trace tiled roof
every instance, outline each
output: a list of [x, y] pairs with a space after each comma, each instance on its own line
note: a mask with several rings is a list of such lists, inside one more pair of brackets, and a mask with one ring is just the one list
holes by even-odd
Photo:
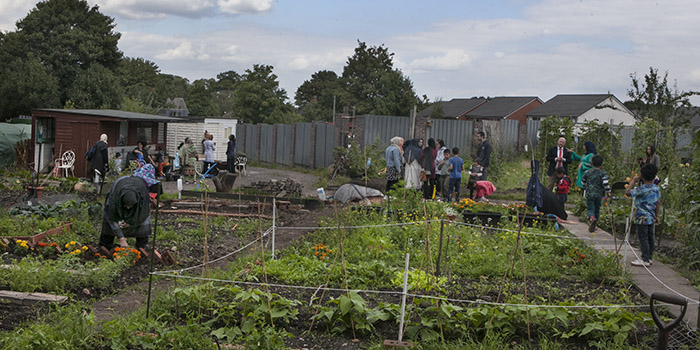
[[539, 107], [527, 114], [528, 117], [545, 117], [549, 116], [572, 117], [578, 117], [587, 111], [593, 108], [606, 99], [614, 95], [606, 94], [582, 94], [578, 95], [557, 95]]
[[134, 121], [143, 121], [166, 122], [174, 122], [185, 121], [185, 119], [179, 118], [156, 115], [140, 113], [106, 109], [36, 109], [36, 111], [44, 111], [67, 114], [76, 114], [116, 118]]
[[526, 96], [522, 97], [509, 97], [497, 97], [491, 98], [484, 104], [467, 114], [467, 117], [485, 119], [487, 118], [492, 119], [502, 119], [507, 117], [535, 100], [542, 101], [537, 97]]
[[[440, 103], [443, 111], [444, 117], [447, 119], [453, 119], [461, 116], [479, 106], [488, 100], [481, 98], [471, 98], [469, 99], [453, 99], [449, 101], [444, 101]], [[434, 104], [429, 107], [419, 112], [417, 116], [430, 116], [430, 115], [437, 104]]]

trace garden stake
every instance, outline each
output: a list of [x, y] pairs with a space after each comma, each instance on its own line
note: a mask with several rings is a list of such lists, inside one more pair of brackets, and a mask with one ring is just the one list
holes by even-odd
[[619, 249], [617, 244], [616, 235], [615, 221], [614, 218], [612, 211], [608, 202], [607, 201], [605, 206], [606, 206], [611, 219], [612, 234], [613, 236], [615, 248], [615, 256], [617, 263], [618, 268], [620, 268], [621, 264], [619, 257]]
[[523, 245], [521, 241], [521, 232], [522, 226], [520, 226], [518, 232], [516, 240], [516, 245], [519, 245], [520, 249], [521, 257], [521, 262], [523, 275], [524, 291], [526, 314], [526, 320], [528, 335], [528, 341], [531, 341], [530, 325], [529, 304], [527, 292], [527, 286], [525, 265], [524, 254], [524, 250]]
[[[270, 302], [271, 297], [269, 289], [267, 275], [266, 270], [263, 239], [262, 224], [261, 218], [259, 218], [259, 236], [261, 252], [262, 266], [264, 280], [264, 284], [267, 298], [267, 303], [270, 319], [270, 325], [274, 328], [274, 323], [272, 315], [271, 300]], [[261, 214], [262, 207], [258, 204], [258, 213]]]
[[[207, 232], [207, 225], [208, 227], [207, 218], [208, 204], [208, 200], [207, 191], [200, 195], [202, 206], [203, 222], [204, 240], [204, 250], [203, 263], [202, 276], [203, 278], [200, 283], [200, 286], [204, 284], [204, 278], [208, 276], [208, 255]], [[202, 315], [201, 314], [202, 299], [200, 297], [198, 305], [198, 315]], [[211, 301], [211, 294], [209, 299]], [[208, 290], [211, 292], [211, 289]]]
[[[348, 282], [347, 281], [347, 273], [346, 264], [344, 259], [343, 238], [343, 230], [338, 230], [340, 231], [339, 244], [339, 250], [343, 272], [344, 280], [346, 291], [347, 297], [350, 298]], [[353, 334], [353, 340], [357, 339], [355, 330], [354, 325], [354, 318], [352, 314], [350, 316], [351, 323], [351, 327]], [[337, 206], [337, 201], [334, 201], [334, 207], [337, 221], [340, 228], [340, 218]]]
[[406, 252], [405, 260], [405, 264], [403, 280], [403, 288], [401, 306], [401, 315], [399, 331], [398, 338], [398, 343], [402, 343], [405, 312], [407, 289], [408, 270], [410, 254]]
[[272, 227], [271, 248], [271, 257], [274, 261], [275, 257], [275, 243], [276, 223], [276, 201], [275, 197], [273, 197], [272, 216]]
[[438, 277], [440, 276], [441, 254], [442, 255], [443, 234], [444, 228], [444, 219], [440, 219], [440, 232], [439, 249], [437, 261], [436, 273], [435, 276]]
[[158, 225], [159, 203], [159, 196], [156, 196], [156, 201], [155, 220], [154, 225], [152, 245], [150, 254], [149, 259], [149, 281], [147, 301], [146, 319], [148, 319], [149, 315], [151, 300], [152, 287], [153, 271], [153, 263], [156, 240]]

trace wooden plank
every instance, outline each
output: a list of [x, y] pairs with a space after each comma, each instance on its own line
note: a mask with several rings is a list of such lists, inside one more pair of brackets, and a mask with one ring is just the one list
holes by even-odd
[[0, 293], [0, 299], [11, 300], [9, 301], [19, 303], [25, 305], [40, 302], [53, 302], [61, 304], [68, 300], [68, 297], [65, 296], [55, 295], [44, 293], [37, 293], [35, 292], [31, 293], [2, 290]]
[[[272, 203], [273, 196], [256, 195], [248, 194], [227, 193], [209, 192], [207, 196], [211, 197], [225, 199], [236, 200], [240, 199], [246, 201], [254, 201], [266, 203]], [[290, 203], [303, 205], [307, 209], [319, 209], [324, 204], [317, 198], [301, 198], [277, 197], [276, 201], [286, 201]], [[184, 197], [201, 197], [203, 192], [183, 190], [180, 194]]]

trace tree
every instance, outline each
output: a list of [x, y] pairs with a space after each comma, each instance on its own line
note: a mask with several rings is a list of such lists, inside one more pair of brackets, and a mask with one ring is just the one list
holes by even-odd
[[230, 116], [234, 114], [234, 95], [236, 87], [241, 79], [241, 75], [231, 69], [230, 71], [223, 72], [218, 74], [216, 83], [214, 85], [214, 103], [216, 104], [218, 111], [218, 115], [223, 116]]
[[94, 109], [107, 108], [114, 109], [119, 107], [123, 99], [123, 93], [117, 77], [109, 70], [99, 64], [93, 64], [87, 69], [78, 71], [76, 76], [72, 85], [65, 95], [74, 104], [75, 108], [84, 109]]
[[276, 75], [272, 73], [273, 67], [268, 65], [263, 65], [255, 64], [252, 70], [247, 68], [236, 88], [234, 103], [235, 116], [240, 120], [252, 123], [287, 123], [299, 119], [294, 113], [292, 106], [286, 103], [287, 95], [284, 89], [279, 88], [279, 83]]
[[635, 73], [629, 74], [632, 80], [631, 87], [628, 91], [628, 95], [632, 100], [625, 103], [627, 107], [636, 112], [638, 121], [646, 118], [650, 118], [662, 125], [671, 125], [673, 129], [688, 124], [690, 117], [681, 112], [686, 108], [691, 106], [689, 98], [699, 92], [679, 92], [675, 84], [672, 91], [668, 84], [668, 72], [664, 73], [663, 77], [660, 77], [657, 69], [650, 67], [649, 73], [644, 76], [644, 82], [640, 82]]
[[29, 115], [32, 109], [40, 106], [48, 108], [61, 106], [58, 95], [58, 84], [56, 78], [50, 75], [40, 61], [30, 53], [26, 59], [2, 60], [6, 64], [0, 65], [0, 120], [11, 118], [20, 115]]
[[343, 92], [342, 101], [343, 105], [351, 108], [354, 107], [357, 114], [371, 114], [408, 116], [413, 106], [419, 103], [418, 99], [413, 89], [412, 82], [398, 70], [394, 69], [392, 59], [394, 53], [389, 53], [387, 48], [383, 46], [368, 46], [363, 42], [358, 41], [358, 45], [353, 56], [349, 57], [342, 74], [341, 81]]
[[[40, 62], [44, 67], [46, 74], [55, 79], [57, 88], [55, 92], [48, 95], [57, 94], [59, 98], [58, 105], [64, 105], [69, 98], [68, 94], [79, 95], [81, 99], [91, 96], [91, 87], [76, 86], [76, 79], [96, 78], [95, 73], [104, 69], [113, 74], [123, 54], [116, 47], [121, 34], [114, 31], [115, 26], [113, 19], [100, 13], [98, 6], [90, 7], [86, 0], [47, 0], [38, 3], [25, 17], [17, 22], [17, 30], [3, 35], [0, 46], [0, 57], [4, 65], [11, 61], [28, 59], [30, 54], [37, 59], [23, 68], [34, 67], [33, 71], [37, 72], [36, 61]], [[10, 95], [5, 98], [12, 100], [22, 100], [23, 97], [19, 91], [9, 91]], [[43, 101], [25, 108], [48, 107]], [[103, 97], [95, 96], [96, 100], [88, 104], [92, 105], [100, 104]], [[0, 81], [7, 81], [7, 70], [3, 70]], [[34, 81], [30, 85], [39, 85], [42, 81]], [[0, 114], [7, 115], [7, 111], [3, 110]], [[93, 65], [98, 65], [98, 68], [90, 69]], [[54, 104], [49, 98], [46, 102]], [[50, 80], [48, 86], [54, 86]], [[40, 78], [36, 74], [32, 78]], [[5, 109], [4, 104], [0, 109]]]
[[340, 92], [340, 80], [335, 72], [325, 70], [314, 73], [311, 78], [300, 85], [295, 95], [295, 104], [300, 108], [301, 113], [305, 120], [312, 121], [317, 120], [332, 121], [333, 117], [334, 97], [338, 96]]
[[120, 84], [123, 88], [125, 98], [131, 99], [130, 105], [136, 103], [150, 110], [156, 109], [165, 105], [165, 99], [158, 100], [156, 90], [159, 80], [160, 69], [155, 63], [139, 57], [135, 58], [126, 57], [121, 60], [117, 69], [117, 75]]
[[214, 83], [214, 79], [201, 79], [194, 81], [188, 90], [187, 98], [186, 98], [188, 110], [190, 116], [218, 116], [218, 110], [214, 102], [212, 91], [212, 86]]

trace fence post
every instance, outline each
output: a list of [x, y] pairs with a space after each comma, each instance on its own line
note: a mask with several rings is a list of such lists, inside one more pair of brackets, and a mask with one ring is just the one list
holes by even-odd
[[409, 253], [406, 253], [405, 262], [403, 285], [402, 299], [401, 306], [401, 315], [398, 340], [400, 344], [401, 340], [402, 342], [404, 322], [405, 312], [405, 308], [407, 292], [407, 281], [408, 277], [409, 259]]
[[439, 277], [440, 275], [441, 257], [442, 253], [443, 239], [444, 223], [444, 219], [440, 219], [440, 232], [439, 249], [437, 261], [436, 273], [436, 277]]

